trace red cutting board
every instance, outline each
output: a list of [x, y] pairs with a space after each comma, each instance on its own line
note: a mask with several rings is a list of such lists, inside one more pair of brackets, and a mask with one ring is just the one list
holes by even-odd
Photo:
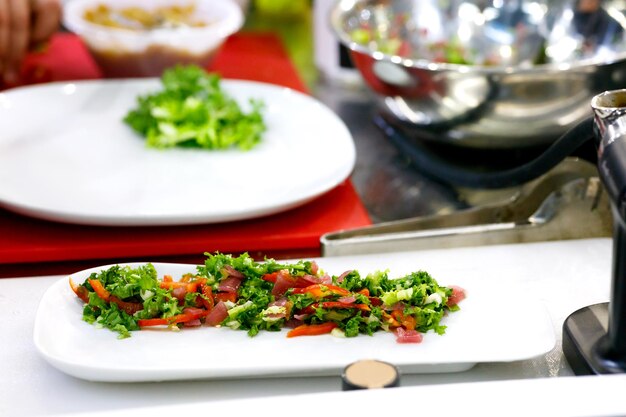
[[[257, 219], [229, 223], [208, 225], [153, 227], [107, 227], [72, 225], [39, 220], [0, 209], [0, 277], [68, 273], [83, 268], [107, 263], [139, 260], [150, 261], [166, 260], [185, 262], [202, 262], [204, 252], [249, 253], [257, 258], [268, 256], [278, 258], [320, 256], [320, 236], [328, 232], [364, 226], [371, 223], [367, 212], [349, 180], [339, 186], [304, 206], [279, 214]], [[274, 34], [240, 33], [229, 38], [209, 68], [226, 78], [245, 79], [277, 84], [304, 92], [306, 88], [278, 38]], [[23, 66], [23, 84], [72, 80], [101, 78], [99, 70], [78, 38], [70, 34], [60, 34], [54, 37], [46, 50], [28, 57]]]

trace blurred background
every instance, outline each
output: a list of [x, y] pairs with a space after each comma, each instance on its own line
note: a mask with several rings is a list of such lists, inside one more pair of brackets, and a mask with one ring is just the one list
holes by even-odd
[[[549, 167], [529, 177], [492, 186], [482, 174], [507, 170], [525, 164], [543, 154], [559, 136], [590, 115], [589, 99], [603, 90], [625, 87], [624, 50], [625, 7], [622, 1], [580, 0], [505, 0], [475, 1], [445, 0], [398, 1], [350, 0], [238, 0], [243, 16], [240, 33], [277, 34], [308, 91], [337, 113], [348, 126], [355, 140], [359, 160], [351, 179], [374, 222], [445, 214], [470, 208], [510, 201], [519, 195], [519, 186], [546, 172]], [[561, 155], [561, 159], [569, 154], [595, 164], [594, 144], [584, 142]]]

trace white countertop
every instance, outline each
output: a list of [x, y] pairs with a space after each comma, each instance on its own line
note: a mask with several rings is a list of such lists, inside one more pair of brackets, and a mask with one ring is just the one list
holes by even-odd
[[[262, 403], [268, 405], [295, 394], [339, 400], [355, 393], [340, 393], [340, 377], [315, 377], [135, 383], [100, 383], [84, 381], [64, 374], [48, 364], [36, 351], [32, 337], [34, 320], [39, 300], [52, 284], [63, 276], [0, 279], [0, 315], [2, 319], [0, 353], [0, 416], [60, 415], [100, 411], [124, 414], [129, 410], [141, 411], [148, 407], [156, 407], [165, 414], [172, 406], [188, 410], [215, 402], [226, 410], [232, 400], [252, 408], [255, 401], [245, 400], [263, 397]], [[501, 273], [502, 279], [531, 291], [545, 302], [553, 322], [558, 345], [550, 352], [538, 358], [510, 363], [482, 363], [465, 372], [447, 374], [403, 375], [400, 390], [445, 394], [452, 389], [465, 390], [463, 383], [511, 380], [505, 384], [489, 382], [484, 387], [509, 387], [514, 390], [517, 385], [537, 394], [541, 385], [529, 385], [527, 379], [550, 379], [542, 383], [566, 397], [567, 392], [587, 392], [588, 402], [601, 398], [602, 405], [597, 413], [626, 415], [626, 403], [618, 397], [606, 395], [607, 387], [626, 388], [626, 379], [621, 377], [568, 378], [573, 375], [561, 352], [561, 325], [569, 314], [584, 306], [608, 301], [611, 273], [611, 239], [589, 239], [582, 240], [455, 249], [420, 252], [420, 259], [426, 260], [417, 268], [427, 270], [443, 261], [454, 262], [458, 267], [485, 268]], [[571, 404], [578, 404], [577, 411], [595, 409], [580, 405], [587, 399], [579, 396]], [[376, 396], [398, 396], [395, 390], [385, 390]], [[478, 392], [483, 385], [473, 384]], [[473, 396], [476, 407], [479, 396]], [[576, 415], [571, 407], [572, 412], [562, 415]]]

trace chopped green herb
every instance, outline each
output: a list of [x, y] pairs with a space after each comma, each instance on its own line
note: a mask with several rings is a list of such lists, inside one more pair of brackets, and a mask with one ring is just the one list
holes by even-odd
[[272, 259], [257, 263], [247, 253], [237, 256], [206, 253], [206, 261], [192, 273], [188, 273], [176, 280], [166, 275], [159, 281], [155, 268], [150, 263], [137, 267], [117, 266], [92, 274], [79, 286], [71, 285], [77, 295], [86, 302], [82, 318], [91, 324], [118, 332], [121, 338], [128, 337], [132, 331], [146, 327], [164, 325], [177, 329], [182, 326], [219, 325], [248, 332], [251, 337], [262, 331], [278, 331], [287, 326], [300, 326], [290, 332], [288, 336], [331, 333], [347, 337], [401, 329], [403, 335], [432, 331], [443, 335], [447, 327], [440, 323], [446, 313], [459, 310], [457, 303], [464, 298], [464, 292], [457, 287], [442, 287], [425, 271], [412, 273], [397, 279], [390, 279], [387, 271], [377, 271], [362, 278], [358, 271], [347, 271], [339, 275], [331, 276], [322, 271], [315, 262], [303, 260], [291, 263], [280, 263]]
[[176, 146], [195, 147], [213, 150], [237, 147], [242, 150], [250, 150], [259, 143], [266, 128], [261, 112], [264, 105], [260, 100], [250, 99], [251, 112], [245, 113], [238, 103], [222, 89], [219, 75], [208, 73], [196, 66], [177, 66], [164, 72], [161, 78], [163, 90], [137, 97], [137, 107], [129, 112], [123, 121], [145, 138], [149, 147], [160, 148], [168, 148]]

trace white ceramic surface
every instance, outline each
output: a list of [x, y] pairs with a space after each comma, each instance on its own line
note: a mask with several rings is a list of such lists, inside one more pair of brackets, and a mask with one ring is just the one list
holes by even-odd
[[422, 386], [340, 392], [295, 395], [194, 403], [126, 409], [113, 411], [74, 414], [70, 417], [168, 417], [174, 415], [201, 415], [210, 409], [213, 414], [228, 414], [235, 410], [242, 414], [254, 414], [261, 410], [272, 410], [277, 409], [296, 410], [299, 417], [320, 415], [320, 406], [307, 407], [302, 404], [324, 405], [333, 410], [333, 414], [354, 413], [355, 404], [367, 406], [367, 415], [386, 415], [395, 409], [418, 409], [420, 415], [463, 416], [548, 416], [572, 417], [609, 416], [626, 416], [626, 403], [621, 399], [626, 382], [626, 374], [599, 377], [595, 376], [522, 380]]
[[332, 111], [315, 99], [296, 91], [273, 85], [239, 80], [221, 80], [224, 89], [247, 109], [249, 97], [266, 101], [264, 113], [268, 128], [260, 145], [247, 153], [238, 150], [210, 151], [195, 149], [175, 149], [159, 150], [147, 148], [143, 139], [122, 122], [124, 115], [133, 107], [137, 96], [161, 88], [157, 79], [132, 79], [49, 84], [8, 90], [0, 95], [0, 205], [27, 215], [64, 222], [103, 225], [164, 225], [210, 223], [245, 219], [276, 213], [304, 203], [335, 187], [349, 176], [355, 164], [355, 147], [347, 127]]
[[[389, 362], [398, 366], [403, 374], [456, 372], [468, 370], [478, 362], [508, 362], [534, 358], [551, 350], [556, 345], [553, 325], [544, 305], [528, 292], [507, 283], [486, 266], [460, 270], [453, 264], [445, 262], [435, 267], [438, 272], [434, 277], [442, 285], [460, 285], [466, 289], [468, 297], [460, 303], [461, 310], [444, 318], [447, 331], [443, 337], [429, 331], [420, 344], [397, 344], [393, 334], [381, 332], [370, 337], [338, 338], [328, 335], [312, 337], [286, 338], [286, 332], [262, 332], [252, 339], [245, 332], [222, 328], [203, 327], [174, 332], [167, 330], [146, 330], [132, 333], [132, 337], [120, 341], [112, 331], [97, 328], [82, 321], [82, 304], [70, 289], [67, 277], [58, 281], [43, 296], [35, 319], [34, 342], [40, 354], [52, 365], [65, 373], [84, 379], [100, 381], [143, 381], [278, 376], [335, 375], [348, 364], [359, 359], [372, 358]], [[419, 269], [418, 253], [370, 257], [320, 258], [318, 262], [321, 268], [335, 276], [348, 269], [358, 269], [362, 274], [379, 269], [390, 269], [391, 276], [397, 277]], [[177, 276], [196, 270], [193, 265], [155, 264], [159, 273]], [[72, 276], [75, 282], [83, 282], [88, 275], [101, 267], [76, 273]]]

